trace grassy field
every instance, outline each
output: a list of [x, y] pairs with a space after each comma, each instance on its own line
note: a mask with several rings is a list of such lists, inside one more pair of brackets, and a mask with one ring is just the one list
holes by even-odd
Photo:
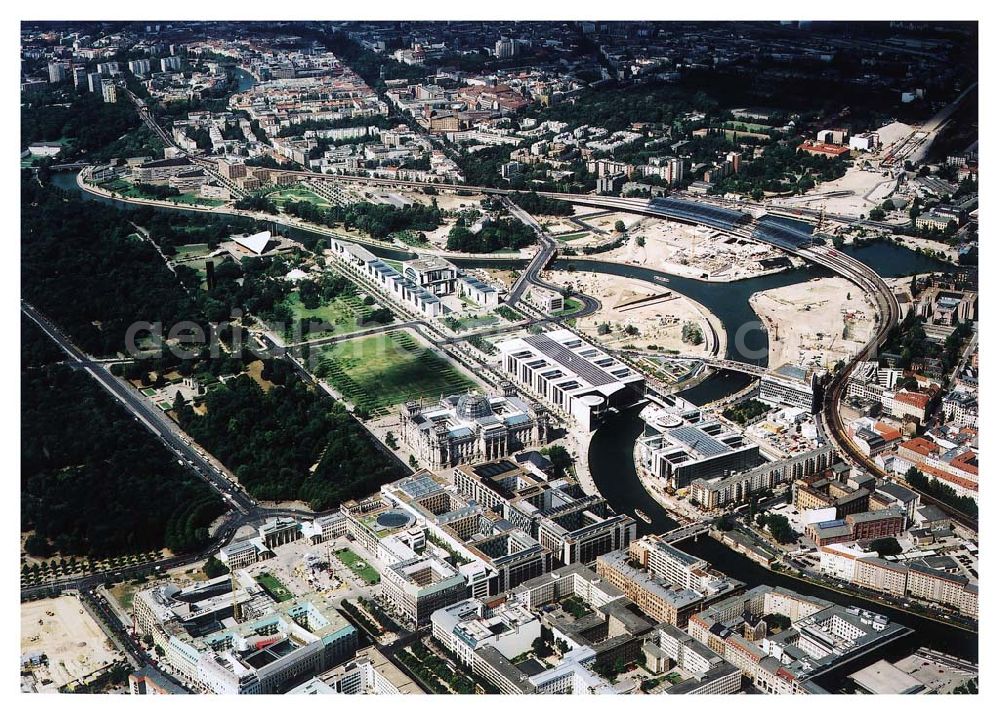
[[495, 325], [499, 323], [500, 319], [495, 315], [489, 313], [484, 315], [470, 316], [459, 318], [450, 317], [445, 319], [445, 323], [454, 330], [459, 331], [466, 331]]
[[316, 205], [321, 208], [328, 208], [332, 205], [326, 200], [312, 191], [300, 185], [294, 185], [282, 188], [268, 194], [268, 198], [272, 200], [280, 209], [287, 204], [293, 202], [307, 201]]
[[724, 127], [728, 129], [735, 129], [748, 131], [750, 132], [765, 133], [774, 129], [774, 126], [751, 122], [746, 122], [738, 120], [735, 120], [730, 122], [725, 122]]
[[[348, 567], [369, 584], [375, 584], [379, 583], [380, 579], [379, 573], [370, 565], [349, 549], [344, 549], [336, 553], [339, 560]], [[359, 567], [358, 563], [364, 565]]]
[[123, 192], [129, 189], [132, 185], [121, 179], [115, 179], [110, 181], [97, 184], [106, 190], [116, 192]]
[[187, 204], [216, 207], [226, 203], [222, 200], [198, 197], [195, 193], [184, 193], [163, 199], [146, 193], [142, 191], [132, 183], [120, 179], [116, 179], [99, 185], [104, 189], [118, 193], [127, 198], [152, 199], [180, 204]]
[[581, 231], [557, 235], [554, 237], [560, 242], [567, 242], [583, 238], [587, 238], [591, 236], [591, 233], [587, 231]]
[[281, 602], [287, 601], [293, 598], [292, 593], [274, 576], [266, 572], [259, 574], [256, 580], [276, 601]]
[[425, 240], [421, 241], [418, 235], [420, 233], [418, 232], [407, 230], [403, 231], [397, 232], [392, 236], [408, 246], [423, 247], [427, 247], [427, 241]]
[[183, 193], [178, 196], [170, 197], [168, 201], [184, 204], [189, 204], [214, 207], [222, 205], [226, 203], [224, 200], [201, 197], [193, 193]]
[[176, 247], [176, 254], [174, 257], [175, 260], [181, 260], [198, 257], [205, 256], [210, 253], [208, 244], [201, 243], [185, 245]]
[[564, 298], [564, 307], [561, 311], [551, 314], [555, 316], [562, 316], [579, 310], [583, 305], [582, 301], [570, 297]]
[[461, 319], [461, 324], [464, 330], [468, 330], [490, 326], [494, 325], [500, 322], [500, 318], [492, 314], [485, 314], [487, 315], [473, 316]]
[[327, 322], [333, 327], [329, 330], [310, 334], [310, 338], [322, 335], [338, 335], [360, 329], [356, 320], [367, 312], [359, 295], [341, 296], [314, 309], [309, 309], [304, 306], [297, 291], [293, 291], [285, 298], [284, 303], [292, 313], [293, 321], [297, 322], [303, 318], [315, 318]]
[[435, 397], [462, 392], [474, 386], [474, 382], [462, 373], [447, 360], [417, 342], [413, 336], [403, 330], [390, 333], [364, 337], [324, 347], [317, 373], [359, 407], [373, 414], [383, 412], [391, 406], [422, 397]]
[[207, 272], [206, 267], [207, 263], [210, 259], [203, 257], [201, 258], [191, 258], [185, 261], [182, 265], [187, 267], [197, 272], [200, 278], [200, 288], [207, 288]]
[[119, 605], [127, 612], [131, 610], [135, 594], [140, 590], [146, 588], [146, 583], [135, 584], [128, 581], [113, 585], [108, 591]]

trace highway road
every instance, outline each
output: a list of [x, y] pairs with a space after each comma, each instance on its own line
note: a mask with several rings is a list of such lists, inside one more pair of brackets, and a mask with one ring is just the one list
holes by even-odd
[[118, 581], [149, 574], [158, 569], [166, 570], [206, 559], [231, 540], [239, 527], [281, 516], [309, 519], [323, 513], [291, 508], [263, 507], [231, 482], [224, 467], [218, 466], [203, 453], [161, 410], [150, 404], [135, 390], [125, 385], [112, 375], [106, 365], [88, 356], [75, 346], [63, 332], [29, 303], [22, 300], [20, 309], [68, 355], [72, 364], [85, 371], [127, 409], [133, 417], [157, 437], [175, 457], [219, 493], [230, 510], [215, 531], [212, 542], [196, 553], [181, 555], [122, 568], [111, 569], [86, 575], [70, 577], [24, 588], [21, 592], [22, 599], [63, 589], [85, 589], [112, 579]]
[[[539, 249], [512, 287], [507, 300], [508, 305], [514, 306], [521, 302], [526, 287], [529, 283], [559, 293], [564, 289], [541, 279], [540, 274], [557, 255], [557, 243], [530, 214], [517, 205], [506, 196], [503, 201], [511, 215], [534, 230], [539, 242]], [[582, 307], [573, 313], [562, 316], [562, 320], [589, 315], [600, 309], [601, 304], [596, 298], [582, 294], [576, 294], [576, 298], [582, 301]]]
[[503, 202], [508, 210], [513, 216], [533, 230], [539, 242], [539, 250], [531, 260], [526, 268], [512, 286], [506, 302], [513, 307], [520, 302], [527, 284], [532, 283], [539, 284], [539, 275], [557, 253], [556, 241], [550, 237], [532, 216], [515, 204], [509, 198], [504, 197]]
[[62, 331], [26, 301], [21, 300], [21, 310], [30, 318], [66, 353], [85, 370], [108, 392], [128, 409], [138, 421], [142, 423], [162, 441], [165, 446], [175, 454], [180, 462], [187, 465], [220, 494], [227, 504], [244, 515], [249, 515], [257, 509], [257, 503], [236, 485], [227, 474], [224, 468], [209, 460], [162, 410], [152, 405], [136, 390], [125, 385], [111, 374], [107, 364], [96, 362], [77, 348]]

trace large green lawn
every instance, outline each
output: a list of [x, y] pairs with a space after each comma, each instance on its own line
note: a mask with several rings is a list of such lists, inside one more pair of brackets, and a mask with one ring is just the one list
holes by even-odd
[[293, 321], [297, 323], [301, 318], [315, 318], [330, 324], [329, 330], [309, 334], [309, 338], [328, 335], [337, 335], [361, 329], [357, 322], [359, 316], [365, 315], [367, 309], [358, 295], [347, 295], [338, 297], [313, 309], [307, 308], [303, 305], [298, 291], [292, 291], [284, 300], [284, 305], [289, 308], [292, 314]]
[[282, 584], [280, 580], [269, 573], [265, 572], [259, 575], [256, 580], [276, 601], [281, 602], [292, 599], [293, 595], [289, 589]]
[[114, 192], [124, 192], [131, 188], [131, 184], [119, 178], [108, 181], [102, 183], [98, 183], [103, 189]]
[[294, 202], [307, 201], [316, 205], [321, 208], [328, 208], [332, 205], [328, 201], [312, 191], [300, 185], [294, 185], [279, 189], [268, 194], [268, 198], [272, 200], [279, 208], [284, 206], [289, 203]]
[[165, 198], [161, 198], [144, 192], [135, 185], [121, 179], [116, 179], [99, 185], [106, 190], [116, 192], [127, 198], [150, 199], [180, 204], [189, 204], [216, 207], [222, 205], [226, 202], [218, 199], [204, 198], [192, 192], [185, 193]]
[[730, 129], [760, 133], [765, 133], [773, 130], [776, 128], [770, 125], [745, 121], [739, 120], [732, 120], [734, 121], [727, 122], [723, 125], [725, 128]]
[[563, 316], [574, 312], [582, 308], [583, 302], [577, 299], [570, 297], [566, 297], [564, 300], [564, 308], [560, 311], [553, 313], [552, 316]]
[[500, 321], [499, 317], [491, 313], [481, 315], [467, 316], [459, 318], [451, 316], [444, 319], [445, 323], [454, 330], [459, 331], [466, 331], [498, 324]]
[[352, 551], [347, 548], [336, 553], [338, 559], [369, 584], [377, 584], [380, 580], [379, 572]]
[[215, 207], [220, 206], [226, 203], [224, 200], [211, 198], [202, 197], [194, 193], [182, 193], [180, 195], [168, 198], [168, 201], [184, 204], [190, 204]]
[[447, 360], [417, 342], [409, 332], [394, 331], [390, 333], [359, 338], [324, 347], [317, 372], [349, 400], [370, 413], [382, 412], [389, 407], [416, 398], [435, 398], [468, 390], [476, 384]]
[[184, 261], [181, 265], [189, 268], [197, 272], [200, 278], [200, 288], [207, 288], [207, 262], [212, 260], [204, 256], [201, 257], [191, 258]]
[[590, 237], [591, 233], [587, 231], [579, 231], [570, 233], [555, 235], [556, 240], [560, 242], [567, 242], [582, 238]]
[[211, 252], [207, 243], [195, 243], [176, 247], [176, 253], [173, 260], [183, 260], [191, 258], [206, 256]]

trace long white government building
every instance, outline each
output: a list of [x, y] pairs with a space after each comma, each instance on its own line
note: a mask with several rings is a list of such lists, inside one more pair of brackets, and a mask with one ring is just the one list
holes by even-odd
[[542, 396], [552, 405], [573, 417], [584, 430], [592, 430], [600, 423], [609, 408], [629, 405], [643, 397], [645, 390], [645, 377], [606, 352], [585, 341], [566, 328], [500, 342], [495, 345], [500, 352], [502, 369], [518, 384]]

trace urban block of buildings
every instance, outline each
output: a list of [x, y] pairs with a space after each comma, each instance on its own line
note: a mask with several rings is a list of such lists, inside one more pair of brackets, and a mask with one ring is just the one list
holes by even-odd
[[337, 612], [316, 601], [302, 598], [277, 603], [244, 571], [239, 571], [184, 588], [168, 582], [136, 593], [133, 604], [136, 627], [142, 634], [151, 636], [155, 645], [162, 649], [167, 663], [191, 682], [209, 692], [219, 694], [264, 694], [283, 693], [300, 680], [319, 673], [354, 655], [358, 644], [357, 631]]

